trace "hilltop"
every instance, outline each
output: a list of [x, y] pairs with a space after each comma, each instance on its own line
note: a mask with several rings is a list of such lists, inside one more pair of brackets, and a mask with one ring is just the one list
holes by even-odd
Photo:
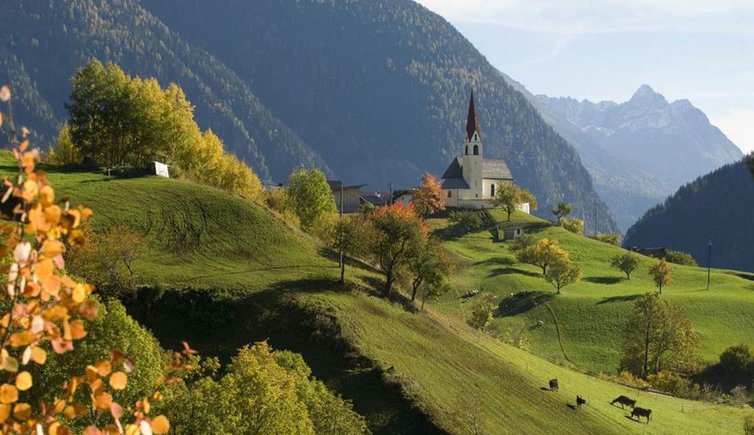
[[[636, 394], [621, 386], [569, 370], [473, 330], [443, 305], [418, 313], [375, 296], [372, 290], [377, 275], [364, 268], [350, 268], [348, 286], [338, 287], [336, 263], [320, 255], [321, 249], [312, 239], [287, 226], [267, 210], [213, 188], [153, 177], [123, 179], [94, 173], [64, 172], [50, 166], [47, 172], [59, 191], [94, 208], [94, 228], [101, 229], [113, 224], [126, 225], [146, 235], [150, 241], [136, 268], [145, 281], [159, 287], [159, 292], [143, 292], [128, 310], [167, 344], [186, 338], [207, 356], [229, 357], [239, 345], [268, 338], [271, 346], [301, 352], [317, 377], [352, 401], [356, 410], [366, 416], [374, 433], [406, 433], [463, 432], [475, 418], [484, 431], [494, 433], [588, 432], [613, 433], [644, 430], [648, 433], [734, 431], [740, 428], [742, 413], [734, 408], [638, 393], [641, 403], [655, 410], [655, 417], [649, 426], [625, 418], [626, 413], [608, 404], [617, 394]], [[568, 408], [577, 393], [588, 398], [590, 405], [578, 413]], [[559, 394], [539, 390], [554, 376], [562, 382]], [[484, 234], [469, 237], [483, 241]]]

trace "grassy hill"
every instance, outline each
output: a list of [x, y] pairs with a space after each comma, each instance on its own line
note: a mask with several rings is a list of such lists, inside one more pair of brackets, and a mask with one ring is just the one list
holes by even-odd
[[[268, 338], [273, 346], [302, 353], [316, 376], [354, 402], [355, 409], [366, 416], [374, 433], [467, 433], [476, 420], [484, 433], [695, 433], [738, 433], [744, 413], [739, 409], [633, 392], [621, 386], [567, 369], [468, 328], [459, 315], [465, 307], [449, 299], [420, 313], [373, 295], [376, 276], [367, 270], [349, 268], [350, 283], [344, 288], [336, 285], [337, 269], [334, 262], [320, 255], [318, 245], [305, 235], [285, 226], [268, 211], [212, 188], [154, 177], [123, 179], [88, 173], [65, 173], [47, 168], [57, 191], [93, 208], [95, 228], [124, 224], [145, 234], [151, 241], [135, 268], [146, 281], [163, 286], [164, 292], [157, 297], [145, 297], [131, 304], [130, 312], [155, 333], [165, 347], [171, 347], [180, 339], [187, 339], [205, 355], [225, 358], [246, 342]], [[447, 243], [451, 249], [470, 258], [456, 281], [459, 291], [479, 284], [471, 274], [475, 262], [497, 259], [503, 247], [490, 243], [481, 232]], [[609, 400], [620, 394], [638, 395], [639, 403], [655, 410], [649, 425], [629, 420], [626, 412], [609, 404]], [[521, 286], [537, 282], [523, 271], [509, 274], [510, 282], [482, 276], [483, 285], [499, 283], [501, 292], [515, 291], [510, 286], [519, 278]], [[560, 379], [560, 393], [541, 390], [552, 377]], [[577, 393], [590, 401], [582, 411], [571, 410]], [[589, 257], [590, 246], [585, 242], [583, 251], [571, 248], [577, 256]], [[3, 172], [12, 170], [6, 155], [0, 161]], [[718, 272], [715, 280], [725, 277], [737, 285], [738, 279]], [[568, 300], [577, 294], [575, 286], [561, 299]], [[592, 284], [594, 295], [604, 285]], [[562, 233], [564, 246], [571, 236]], [[486, 266], [490, 272], [504, 266]]]
[[[572, 363], [588, 371], [614, 373], [618, 366], [621, 331], [626, 322], [634, 301], [639, 295], [656, 289], [648, 274], [648, 268], [657, 261], [642, 255], [640, 265], [628, 281], [620, 271], [608, 267], [610, 258], [625, 251], [620, 248], [570, 233], [558, 227], [548, 226], [528, 231], [536, 237], [557, 240], [570, 254], [583, 271], [582, 281], [562, 289], [562, 295], [554, 296], [554, 290], [542, 277], [539, 268], [517, 263], [506, 243], [493, 243], [489, 232], [476, 232], [444, 243], [454, 253], [461, 266], [453, 280], [456, 293], [445, 298], [441, 304], [443, 311], [463, 317], [471, 304], [457, 298], [463, 292], [481, 288], [494, 294], [510, 307], [508, 311], [518, 314], [495, 318], [492, 324], [493, 331], [503, 336], [513, 329], [523, 329], [530, 340], [534, 351], [555, 361]], [[713, 269], [710, 290], [706, 290], [707, 269], [672, 265], [674, 282], [663, 290], [663, 296], [680, 307], [689, 316], [700, 336], [702, 357], [709, 362], [715, 361], [722, 350], [735, 343], [754, 343], [754, 283], [749, 275], [730, 271]], [[511, 295], [523, 291], [543, 292], [542, 301], [550, 300], [546, 305], [540, 303], [531, 309], [526, 309], [527, 300]], [[543, 223], [537, 219], [517, 212], [513, 217], [513, 222]], [[437, 229], [448, 225], [443, 219], [433, 223]], [[559, 343], [555, 317], [559, 327], [565, 355]], [[499, 221], [505, 220], [501, 212], [492, 212]], [[543, 319], [545, 326], [531, 328]]]

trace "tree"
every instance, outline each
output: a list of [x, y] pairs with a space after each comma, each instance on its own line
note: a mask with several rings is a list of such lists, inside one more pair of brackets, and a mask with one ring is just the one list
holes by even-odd
[[[336, 222], [334, 230], [333, 248], [345, 256], [354, 257], [359, 257], [368, 253], [373, 245], [375, 237], [375, 231], [372, 223], [365, 215], [354, 215], [356, 216], [344, 217]], [[345, 259], [340, 263], [340, 283], [345, 283]]]
[[531, 210], [536, 210], [537, 206], [536, 197], [530, 192], [512, 183], [499, 185], [495, 197], [490, 200], [491, 205], [496, 208], [502, 208], [507, 214], [507, 220], [510, 221], [511, 214], [515, 211], [518, 205], [528, 202]]
[[541, 239], [535, 244], [522, 249], [516, 253], [516, 257], [519, 262], [536, 266], [542, 269], [542, 274], [546, 276], [548, 267], [552, 264], [558, 261], [571, 259], [569, 253], [561, 248], [556, 241], [548, 239]]
[[563, 228], [568, 231], [577, 234], [582, 235], [584, 227], [584, 221], [579, 219], [569, 219], [563, 218], [561, 222]]
[[310, 370], [299, 355], [284, 351], [273, 351], [265, 341], [241, 348], [221, 378], [216, 379], [214, 372], [191, 381], [169, 392], [163, 407], [170, 418], [176, 433], [289, 434], [360, 434], [365, 432], [366, 426], [364, 419], [353, 411], [350, 403], [328, 391], [322, 382], [312, 378]]
[[375, 240], [372, 246], [372, 251], [378, 260], [385, 277], [384, 293], [387, 298], [391, 298], [394, 283], [398, 276], [411, 262], [416, 260], [416, 256], [420, 251], [420, 246], [425, 243], [428, 236], [428, 230], [423, 220], [415, 213], [412, 205], [405, 206], [399, 203], [388, 206], [380, 207], [370, 214], [375, 231]]
[[466, 210], [456, 210], [450, 212], [448, 220], [454, 224], [452, 228], [455, 233], [459, 234], [463, 234], [478, 230], [483, 227], [483, 221], [479, 212]]
[[517, 253], [537, 243], [537, 240], [530, 234], [526, 234], [514, 239], [509, 242], [509, 248], [512, 253]]
[[623, 253], [625, 254], [614, 256], [610, 261], [610, 265], [626, 274], [627, 279], [630, 280], [630, 276], [632, 272], [638, 268], [640, 261], [638, 255], [630, 252]]
[[314, 169], [309, 170], [301, 169], [292, 173], [289, 177], [289, 184], [286, 190], [286, 196], [291, 208], [300, 219], [302, 229], [306, 231], [310, 230], [317, 220], [326, 213], [335, 213], [337, 210], [333, 194], [327, 182], [325, 175], [320, 170]]
[[572, 209], [571, 205], [565, 202], [561, 201], [558, 205], [556, 209], [552, 210], [552, 213], [556, 216], [558, 225], [561, 225], [563, 219], [572, 213]]
[[451, 272], [454, 265], [452, 261], [443, 248], [438, 238], [434, 237], [429, 237], [425, 243], [416, 247], [421, 251], [412, 254], [414, 260], [409, 263], [408, 270], [412, 278], [411, 284], [412, 288], [411, 300], [415, 301], [418, 291], [422, 286], [427, 287], [442, 288]]
[[663, 257], [657, 264], [656, 264], [650, 268], [649, 273], [658, 288], [660, 295], [662, 292], [662, 288], [672, 283], [672, 270], [670, 266]]
[[556, 288], [557, 294], [559, 294], [562, 288], [579, 280], [581, 275], [581, 270], [576, 264], [569, 260], [561, 257], [550, 265], [545, 274], [545, 279]]
[[665, 300], [655, 293], [648, 293], [639, 297], [634, 306], [633, 311], [623, 331], [623, 336], [621, 368], [644, 377], [652, 373], [656, 373], [662, 370], [683, 371], [694, 367], [697, 361], [698, 338], [689, 319], [684, 315], [682, 311]]
[[445, 210], [444, 200], [445, 201], [441, 185], [433, 175], [425, 173], [423, 177], [422, 184], [413, 194], [413, 202], [417, 214], [423, 217], [429, 216], [439, 210]]
[[489, 293], [483, 293], [478, 296], [472, 307], [467, 323], [471, 326], [477, 329], [483, 330], [492, 319], [494, 310], [497, 306], [495, 302], [495, 296]]

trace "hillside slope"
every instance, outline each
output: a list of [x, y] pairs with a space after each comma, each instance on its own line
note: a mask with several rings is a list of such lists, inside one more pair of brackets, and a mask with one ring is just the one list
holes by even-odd
[[70, 91], [69, 80], [75, 70], [94, 58], [104, 61], [113, 61], [130, 74], [156, 78], [163, 84], [174, 82], [180, 85], [196, 108], [196, 117], [201, 129], [211, 128], [222, 138], [227, 149], [248, 162], [263, 179], [287, 177], [291, 170], [301, 165], [318, 167], [328, 171], [326, 163], [294, 133], [270, 113], [250, 89], [236, 74], [207, 52], [188, 44], [140, 6], [137, 0], [70, 0], [63, 2], [47, 0], [32, 0], [20, 2], [0, 2], [0, 82], [11, 84], [14, 89], [17, 118], [35, 130], [35, 143], [47, 146], [53, 139], [67, 116], [64, 107]]
[[350, 183], [368, 183], [378, 187], [416, 185], [425, 170], [440, 175], [454, 156], [460, 154], [470, 87], [474, 84], [486, 157], [505, 157], [517, 181], [534, 192], [540, 201], [542, 215], [549, 214], [549, 208], [561, 200], [574, 203], [577, 216], [592, 216], [597, 208], [602, 231], [617, 228], [607, 208], [597, 196], [575, 150], [549, 127], [521, 94], [513, 90], [477, 50], [445, 20], [410, 0], [284, 1], [265, 0], [248, 3], [226, 0], [208, 3], [195, 0], [172, 2], [142, 0], [142, 4], [188, 41], [203, 48], [232, 68], [259, 96], [263, 103], [316, 150], [339, 176]]
[[[471, 290], [482, 288], [495, 294], [500, 302], [500, 311], [492, 323], [494, 334], [509, 340], [515, 336], [529, 342], [533, 351], [552, 360], [596, 373], [616, 374], [619, 364], [622, 332], [637, 297], [643, 293], [657, 291], [647, 271], [657, 260], [642, 255], [640, 265], [627, 281], [621, 271], [609, 267], [609, 259], [626, 251], [618, 247], [573, 234], [555, 226], [536, 227], [542, 224], [531, 217], [517, 213], [512, 224], [529, 222], [536, 226], [527, 231], [536, 237], [556, 240], [570, 255], [583, 272], [581, 281], [564, 288], [561, 295], [555, 295], [554, 288], [543, 279], [539, 268], [517, 262], [507, 243], [493, 243], [489, 232], [478, 232], [447, 240], [443, 243], [456, 257], [459, 267], [452, 281], [455, 291], [444, 299], [440, 306], [444, 312], [460, 317], [466, 317], [471, 305], [459, 296]], [[707, 268], [672, 265], [674, 282], [663, 290], [663, 297], [676, 304], [688, 315], [700, 337], [700, 355], [705, 362], [715, 363], [723, 349], [734, 344], [754, 342], [754, 300], [752, 276], [732, 271], [712, 269], [710, 291], [706, 290]], [[439, 229], [445, 226], [446, 222], [439, 220], [432, 224]], [[495, 214], [499, 222], [505, 221], [504, 213]], [[544, 321], [543, 327], [534, 327], [539, 319]]]
[[[742, 410], [633, 392], [626, 388], [562, 368], [470, 329], [462, 320], [431, 309], [419, 314], [371, 294], [375, 277], [371, 272], [349, 267], [350, 284], [345, 288], [338, 287], [335, 263], [318, 255], [317, 247], [309, 237], [288, 228], [267, 211], [218, 190], [180, 181], [155, 178], [118, 179], [91, 173], [66, 173], [47, 167], [58, 192], [93, 207], [95, 229], [122, 224], [147, 235], [151, 242], [135, 267], [139, 276], [163, 289], [156, 296], [145, 293], [131, 305], [131, 312], [165, 343], [187, 338], [205, 355], [226, 358], [240, 346], [254, 340], [269, 339], [273, 347], [290, 349], [302, 353], [317, 377], [353, 401], [356, 410], [366, 415], [374, 433], [465, 433], [477, 421], [485, 433], [623, 433], [732, 432], [741, 427]], [[608, 405], [613, 396], [638, 393], [641, 403], [654, 409], [656, 416], [649, 426], [626, 418], [626, 412]], [[588, 398], [590, 404], [579, 413], [568, 408], [577, 393]], [[562, 381], [559, 394], [540, 390], [552, 376]], [[1, 167], [2, 173], [13, 171], [8, 160]]]
[[712, 239], [712, 266], [749, 271], [754, 271], [754, 258], [751, 254], [754, 241], [754, 227], [750, 224], [754, 210], [754, 179], [747, 165], [752, 166], [754, 157], [750, 155], [741, 162], [725, 166], [682, 187], [663, 203], [648, 211], [627, 233], [624, 242], [625, 246], [665, 246], [691, 253], [699, 264], [707, 264], [707, 240]]

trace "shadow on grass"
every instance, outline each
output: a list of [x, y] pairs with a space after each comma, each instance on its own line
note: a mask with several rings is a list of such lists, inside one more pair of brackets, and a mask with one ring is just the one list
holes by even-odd
[[503, 299], [500, 303], [498, 310], [498, 316], [505, 317], [514, 316], [528, 311], [540, 305], [553, 299], [555, 295], [551, 292], [533, 291], [524, 291], [512, 295]]
[[583, 279], [584, 281], [592, 283], [609, 285], [618, 283], [624, 280], [622, 277], [614, 277], [603, 276], [599, 277], [588, 277]]
[[617, 296], [607, 297], [602, 299], [596, 303], [597, 305], [609, 303], [620, 302], [624, 302], [633, 301], [639, 298], [642, 295], [636, 294], [632, 295]]
[[353, 285], [342, 286], [330, 279], [300, 279], [280, 282], [261, 292], [233, 292], [221, 289], [146, 289], [138, 294], [134, 300], [126, 302], [129, 314], [152, 331], [164, 348], [179, 348], [181, 340], [186, 340], [205, 357], [217, 357], [226, 365], [239, 348], [251, 343], [267, 340], [274, 349], [284, 349], [301, 354], [315, 377], [353, 403], [355, 411], [366, 417], [371, 431], [376, 434], [409, 433], [444, 433], [416, 405], [400, 384], [394, 381], [386, 370], [363, 354], [355, 343], [344, 337], [336, 307], [296, 296], [305, 293], [349, 291]]
[[648, 421], [644, 422], [643, 422], [639, 419], [635, 420], [630, 416], [632, 415], [625, 415], [624, 417], [628, 419], [633, 422], [638, 423], [648, 424], [649, 423]]
[[490, 278], [497, 276], [505, 275], [518, 274], [527, 276], [532, 277], [537, 277], [541, 276], [540, 274], [525, 270], [517, 268], [498, 268], [491, 270], [487, 277]]

